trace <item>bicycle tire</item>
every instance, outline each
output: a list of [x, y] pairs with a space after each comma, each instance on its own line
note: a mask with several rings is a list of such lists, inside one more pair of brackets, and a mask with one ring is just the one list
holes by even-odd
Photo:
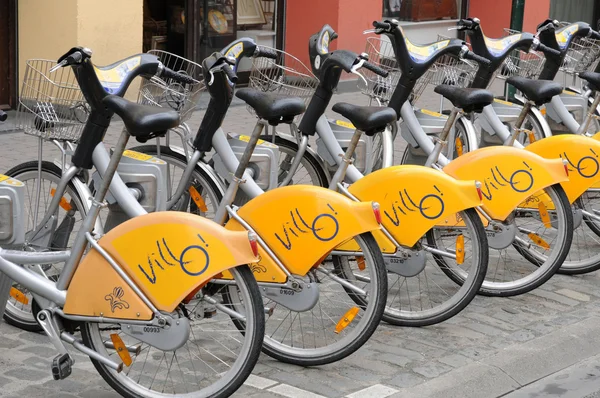
[[[238, 389], [250, 375], [259, 357], [264, 335], [264, 310], [259, 288], [248, 265], [242, 265], [230, 270], [244, 294], [245, 313], [247, 321], [245, 331], [239, 335], [245, 340], [240, 351], [240, 358], [235, 360], [229, 370], [215, 377], [217, 381], [202, 391], [191, 391], [186, 388], [187, 394], [176, 395], [182, 397], [187, 396], [196, 398], [205, 397], [228, 397]], [[147, 391], [150, 389], [139, 384], [143, 377], [138, 378], [138, 382], [129, 377], [129, 370], [118, 373], [94, 359], [90, 358], [94, 366], [103, 379], [116, 391], [124, 397], [139, 398], [165, 396], [163, 392]], [[84, 344], [88, 347], [104, 356], [109, 356], [97, 323], [82, 322], [81, 333]], [[190, 340], [195, 339], [194, 332], [190, 332]], [[177, 379], [172, 376], [170, 383], [174, 384]], [[221, 318], [225, 318], [229, 316], [222, 313]], [[169, 384], [165, 381], [163, 389]], [[193, 357], [201, 361], [202, 357]], [[188, 342], [184, 345], [189, 349]], [[147, 346], [148, 352], [152, 349]], [[230, 358], [224, 356], [224, 360]], [[141, 369], [142, 373], [146, 366]], [[239, 333], [236, 327], [235, 332]], [[171, 363], [175, 362], [171, 358]], [[162, 360], [158, 365], [162, 365]], [[133, 369], [133, 365], [129, 369]]]
[[[7, 323], [20, 329], [32, 332], [40, 332], [43, 330], [35, 318], [33, 308], [33, 297], [28, 297], [32, 302], [32, 307], [31, 312], [23, 310], [23, 306], [20, 310], [9, 300], [5, 309], [4, 318]], [[38, 161], [29, 161], [16, 166], [7, 171], [5, 174], [22, 181], [27, 186], [27, 178], [20, 178], [22, 175], [33, 174], [35, 179], [37, 179], [38, 167]], [[42, 161], [41, 167], [42, 177], [42, 181], [46, 180], [51, 181], [46, 176], [50, 176], [54, 177], [56, 181], [60, 180], [62, 173], [61, 169], [53, 163], [46, 161]], [[65, 193], [76, 200], [75, 207], [82, 211], [81, 216], [85, 217], [86, 211], [85, 207], [73, 183], [69, 182]], [[27, 318], [26, 313], [27, 312], [32, 315]]]

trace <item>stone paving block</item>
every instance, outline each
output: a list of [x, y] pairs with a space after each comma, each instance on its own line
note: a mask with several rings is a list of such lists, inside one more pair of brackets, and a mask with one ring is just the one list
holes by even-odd
[[48, 378], [50, 376], [50, 372], [44, 372], [30, 368], [22, 367], [18, 369], [14, 369], [7, 371], [3, 375], [11, 377], [17, 380], [38, 381]]
[[302, 390], [292, 386], [285, 384], [281, 384], [276, 386], [269, 389], [269, 391], [282, 395], [289, 398], [323, 398], [323, 396], [321, 395]]
[[426, 379], [420, 375], [414, 373], [408, 372], [398, 372], [397, 376], [393, 378], [386, 381], [386, 383], [397, 387], [404, 388], [409, 388], [422, 383]]
[[568, 297], [575, 300], [579, 301], [586, 302], [590, 301], [590, 297], [588, 295], [569, 289], [561, 289], [556, 291], [557, 294], [560, 294]]
[[574, 300], [556, 293], [548, 291], [542, 289], [538, 289], [530, 292], [530, 294], [534, 295], [550, 300], [566, 305], [571, 306], [575, 306], [579, 304], [578, 300]]
[[433, 362], [411, 369], [415, 372], [427, 378], [434, 378], [439, 376], [442, 374], [452, 370], [451, 366], [441, 363]]
[[454, 368], [464, 366], [472, 362], [472, 360], [462, 355], [458, 354], [453, 354], [446, 356], [439, 359], [439, 361]]
[[381, 384], [377, 384], [367, 388], [348, 395], [346, 396], [349, 398], [384, 398], [389, 396], [397, 392], [398, 390]]

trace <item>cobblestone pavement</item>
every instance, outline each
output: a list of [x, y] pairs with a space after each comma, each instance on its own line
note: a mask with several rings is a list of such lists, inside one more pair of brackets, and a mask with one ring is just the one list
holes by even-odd
[[[597, 312], [600, 307], [600, 277], [597, 273], [578, 277], [555, 276], [541, 288], [529, 294], [507, 299], [478, 297], [461, 314], [442, 324], [423, 328], [399, 328], [382, 324], [367, 344], [351, 357], [334, 364], [317, 368], [302, 368], [277, 362], [263, 355], [250, 378], [235, 396], [308, 398], [325, 397], [491, 397], [505, 394], [600, 354], [600, 317]], [[50, 362], [56, 353], [45, 336], [21, 331], [0, 322], [0, 397], [112, 397], [116, 395], [98, 375], [87, 358], [74, 353], [77, 362], [69, 379], [56, 382], [51, 379]], [[0, 172], [37, 156], [36, 140], [19, 133], [0, 134]], [[225, 121], [225, 131], [249, 132], [252, 119], [243, 107], [234, 107]], [[337, 95], [333, 100], [366, 104], [366, 99], [358, 93]], [[105, 141], [112, 145], [122, 124], [116, 121]], [[191, 121], [192, 128], [197, 128], [203, 112], [196, 112]], [[58, 154], [48, 145], [43, 158], [52, 159]], [[429, 105], [435, 109], [439, 101], [432, 96]], [[399, 142], [395, 152], [401, 153], [405, 144]]]

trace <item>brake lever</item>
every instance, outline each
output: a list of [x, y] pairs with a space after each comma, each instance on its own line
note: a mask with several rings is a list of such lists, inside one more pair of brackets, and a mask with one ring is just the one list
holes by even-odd
[[67, 59], [64, 59], [64, 60], [59, 63], [58, 63], [53, 67], [49, 70], [49, 73], [52, 73], [61, 68], [67, 65], [68, 63]]
[[359, 72], [358, 71], [363, 65], [366, 61], [364, 58], [360, 58], [360, 61], [351, 67], [351, 68], [350, 72], [358, 76], [362, 79], [366, 86], [368, 86], [368, 83], [365, 77]]
[[378, 29], [368, 29], [363, 31], [363, 34], [367, 34], [376, 33], [378, 34], [382, 32]]

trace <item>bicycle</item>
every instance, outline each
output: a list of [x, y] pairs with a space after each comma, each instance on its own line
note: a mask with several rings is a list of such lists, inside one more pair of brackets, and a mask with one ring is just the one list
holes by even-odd
[[[1, 294], [3, 310], [13, 280], [30, 291], [36, 303], [35, 317], [59, 353], [52, 362], [53, 379], [63, 379], [70, 376], [74, 362], [66, 347], [66, 343], [88, 356], [101, 376], [119, 394], [130, 397], [166, 396], [228, 396], [239, 387], [250, 374], [258, 358], [264, 333], [264, 310], [258, 287], [247, 264], [257, 260], [256, 238], [247, 232], [232, 232], [202, 217], [161, 212], [142, 215], [116, 227], [106, 234], [95, 235], [94, 227], [110, 185], [119, 186], [116, 169], [131, 134], [142, 139], [179, 124], [178, 113], [130, 103], [107, 92], [98, 80], [89, 49], [75, 47], [61, 57], [53, 69], [70, 66], [90, 107], [90, 113], [80, 134], [79, 143], [71, 159], [72, 164], [63, 172], [46, 214], [34, 230], [15, 232], [9, 246], [17, 249], [0, 249]], [[51, 225], [66, 188], [81, 171], [91, 168], [99, 152], [110, 159], [80, 228], [77, 232], [70, 250], [24, 251], [30, 242]], [[33, 127], [37, 125], [36, 135], [43, 139], [66, 140], [75, 138], [76, 132], [61, 105], [74, 104], [71, 87], [62, 86], [62, 96], [41, 97], [49, 91], [40, 91], [39, 104], [45, 117], [44, 130], [40, 131], [42, 113], [30, 114]], [[188, 80], [161, 65], [155, 57], [138, 55], [126, 66], [130, 77], [148, 73]], [[128, 130], [123, 131], [111, 157], [101, 142], [116, 110], [127, 122]], [[65, 263], [56, 279], [45, 277], [41, 264]], [[15, 225], [24, 225], [23, 208], [15, 207]], [[204, 339], [213, 342], [199, 347], [196, 334], [201, 332]], [[43, 85], [50, 91], [53, 82], [44, 75]], [[233, 280], [223, 280], [224, 271], [233, 276]], [[73, 334], [80, 329], [82, 341]], [[124, 184], [121, 188], [129, 196], [129, 191]], [[231, 296], [234, 289], [239, 299]], [[190, 367], [182, 368], [180, 361]]]

